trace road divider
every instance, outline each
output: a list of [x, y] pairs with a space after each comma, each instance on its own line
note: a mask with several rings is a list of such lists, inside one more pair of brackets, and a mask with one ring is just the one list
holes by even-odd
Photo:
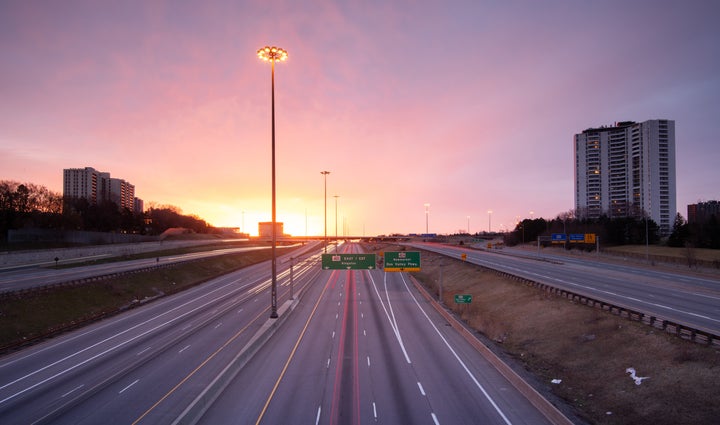
[[278, 318], [268, 319], [245, 346], [229, 363], [204, 389], [172, 423], [174, 425], [193, 425], [199, 423], [202, 417], [242, 369], [262, 347], [285, 321], [298, 304], [300, 298], [294, 298], [286, 301], [278, 310]]

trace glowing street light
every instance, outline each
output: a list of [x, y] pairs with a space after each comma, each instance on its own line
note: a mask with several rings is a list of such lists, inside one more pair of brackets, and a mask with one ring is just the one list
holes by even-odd
[[272, 262], [271, 305], [271, 318], [278, 318], [277, 307], [277, 280], [276, 257], [277, 232], [276, 217], [276, 194], [275, 161], [275, 117], [274, 94], [274, 65], [276, 61], [285, 61], [288, 56], [287, 52], [283, 49], [273, 46], [266, 46], [257, 50], [257, 56], [262, 60], [271, 63], [271, 116], [272, 150], [272, 163], [271, 167], [272, 171], [272, 245], [271, 249], [272, 253]]

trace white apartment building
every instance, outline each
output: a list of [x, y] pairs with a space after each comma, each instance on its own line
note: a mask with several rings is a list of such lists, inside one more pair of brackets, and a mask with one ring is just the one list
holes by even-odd
[[672, 232], [676, 211], [675, 126], [674, 120], [649, 120], [641, 123], [629, 121], [617, 123], [613, 126], [588, 129], [574, 136], [575, 172], [575, 210], [578, 218], [597, 218], [605, 215], [609, 217], [642, 217], [646, 215], [659, 225], [661, 235], [668, 235]]
[[134, 203], [135, 195], [134, 197], [135, 186], [121, 179], [111, 178], [110, 181], [110, 193], [109, 199], [117, 204], [121, 209], [126, 208], [132, 212], [134, 209]]
[[103, 201], [110, 201], [114, 202], [121, 208], [126, 208], [131, 211], [135, 211], [135, 186], [121, 179], [110, 178], [110, 173], [98, 171], [91, 167], [81, 168], [63, 169], [63, 199], [82, 198], [87, 199], [90, 204], [96, 205]]
[[110, 178], [110, 174], [97, 171], [93, 168], [89, 167], [83, 168], [63, 169], [63, 197], [67, 199], [72, 198], [83, 198], [88, 200], [92, 204], [96, 204], [100, 201], [107, 198], [109, 191], [108, 183]]

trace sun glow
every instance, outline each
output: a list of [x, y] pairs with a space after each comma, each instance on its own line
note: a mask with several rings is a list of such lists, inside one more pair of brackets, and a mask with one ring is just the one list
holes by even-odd
[[[303, 213], [283, 213], [281, 210], [277, 215], [277, 222], [283, 224], [283, 234], [291, 236], [321, 236], [324, 234], [323, 217], [315, 215], [306, 215]], [[258, 236], [259, 230], [259, 223], [271, 221], [269, 211], [244, 211], [239, 214], [235, 212], [216, 217], [216, 220], [206, 219], [210, 224], [216, 227], [228, 227], [237, 228], [241, 233], [245, 233], [251, 236]], [[328, 225], [328, 233], [330, 236], [330, 225]]]

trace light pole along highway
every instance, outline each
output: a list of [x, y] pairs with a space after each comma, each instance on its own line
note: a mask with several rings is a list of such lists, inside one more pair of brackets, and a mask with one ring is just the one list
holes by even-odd
[[272, 258], [271, 263], [272, 274], [271, 287], [271, 318], [277, 318], [277, 284], [276, 261], [277, 228], [276, 219], [276, 195], [275, 162], [275, 117], [274, 94], [274, 65], [276, 61], [285, 61], [289, 55], [284, 49], [273, 46], [265, 46], [257, 51], [257, 56], [264, 61], [271, 63], [271, 105], [272, 161], [272, 223], [272, 239], [271, 254]]
[[337, 248], [338, 232], [338, 201], [339, 195], [334, 195], [335, 201], [335, 242]]
[[426, 235], [429, 234], [429, 209], [430, 205], [429, 203], [425, 203], [424, 205], [425, 209], [426, 227], [426, 232], [425, 230]]
[[327, 175], [330, 174], [330, 171], [323, 171], [320, 173], [324, 175], [324, 253], [327, 253]]

